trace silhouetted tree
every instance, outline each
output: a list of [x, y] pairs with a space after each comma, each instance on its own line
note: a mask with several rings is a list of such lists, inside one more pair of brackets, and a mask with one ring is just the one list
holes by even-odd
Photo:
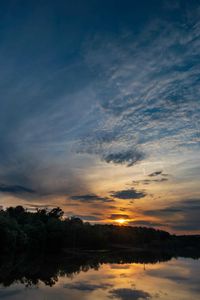
[[53, 208], [48, 214], [49, 216], [54, 218], [59, 219], [64, 215], [64, 213], [58, 206], [57, 208]]

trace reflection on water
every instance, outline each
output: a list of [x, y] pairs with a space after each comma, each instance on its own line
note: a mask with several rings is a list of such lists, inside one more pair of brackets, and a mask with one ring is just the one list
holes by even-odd
[[68, 256], [64, 258], [44, 258], [28, 260], [24, 258], [19, 258], [11, 259], [6, 262], [2, 260], [0, 266], [0, 299], [15, 300], [23, 300], [28, 299], [33, 300], [68, 299], [72, 300], [93, 299], [103, 300], [108, 299], [135, 300], [151, 299], [172, 300], [185, 300], [200, 299], [200, 260], [189, 258], [171, 258], [165, 255], [164, 256], [141, 253], [142, 254], [125, 254], [121, 253], [115, 254], [101, 253], [101, 255], [89, 254]]

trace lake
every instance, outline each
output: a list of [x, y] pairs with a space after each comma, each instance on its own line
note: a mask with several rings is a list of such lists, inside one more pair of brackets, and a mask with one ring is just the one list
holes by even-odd
[[130, 259], [122, 259], [120, 255], [119, 259], [114, 258], [112, 263], [105, 263], [106, 259], [90, 259], [78, 261], [74, 261], [70, 259], [66, 260], [60, 264], [55, 259], [52, 263], [49, 261], [37, 263], [32, 260], [28, 265], [21, 261], [15, 262], [13, 267], [9, 260], [5, 265], [1, 265], [1, 272], [0, 299], [13, 300], [23, 300], [27, 299], [34, 300], [62, 300], [66, 299], [75, 300], [91, 299], [106, 300], [110, 299], [133, 300], [149, 299], [166, 300], [195, 300], [200, 299], [200, 259], [185, 258], [155, 259], [134, 258], [133, 261], [143, 261], [143, 263], [135, 262], [127, 263]]

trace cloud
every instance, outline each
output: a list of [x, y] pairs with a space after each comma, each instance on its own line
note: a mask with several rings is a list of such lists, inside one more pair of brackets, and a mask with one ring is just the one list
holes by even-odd
[[148, 270], [147, 272], [150, 276], [160, 278], [167, 279], [173, 282], [173, 283], [176, 282], [180, 284], [180, 282], [185, 285], [189, 280], [191, 275], [181, 274], [179, 269], [176, 271], [172, 273], [171, 270], [166, 268], [167, 269]]
[[[28, 202], [25, 204], [22, 205], [29, 211], [36, 212], [38, 210], [43, 209], [47, 209], [48, 211], [56, 207], [57, 204], [56, 203], [54, 204], [52, 203], [51, 205], [47, 204], [46, 205], [44, 200], [44, 203], [40, 204], [33, 203], [29, 201], [30, 202]], [[30, 199], [26, 197], [26, 199], [30, 200]], [[33, 200], [32, 198], [31, 200]]]
[[22, 291], [20, 289], [8, 290], [1, 289], [0, 292], [0, 298], [5, 299], [3, 298], [7, 298], [9, 299], [11, 297], [16, 297], [20, 294], [21, 294]]
[[[2, 12], [4, 16], [2, 33], [5, 37], [4, 44], [0, 46], [1, 55], [0, 60], [1, 67], [0, 74], [1, 82], [0, 91], [3, 96], [0, 101], [1, 106], [0, 115], [1, 124], [0, 129], [0, 182], [4, 182], [10, 186], [18, 185], [36, 191], [32, 196], [37, 197], [41, 195], [64, 196], [67, 192], [76, 191], [75, 182], [79, 182], [81, 192], [84, 192], [85, 179], [77, 174], [72, 147], [73, 142], [78, 139], [79, 132], [84, 130], [93, 103], [93, 95], [90, 83], [92, 79], [89, 71], [76, 55], [73, 60], [69, 59], [62, 60], [62, 50], [66, 56], [71, 53], [72, 39], [61, 38], [57, 42], [57, 35], [52, 28], [56, 28], [53, 19], [59, 12], [61, 6], [57, 5], [55, 10], [50, 2], [48, 10], [41, 5], [40, 9], [37, 4], [31, 4], [32, 8], [28, 6], [24, 7], [24, 12], [29, 17], [19, 21], [17, 16], [21, 9], [20, 4], [13, 7], [13, 10], [7, 13], [2, 6]], [[30, 193], [23, 193], [23, 198], [30, 200]], [[68, 25], [64, 17], [63, 24], [66, 30]], [[57, 45], [53, 51], [52, 43]], [[12, 20], [9, 27], [8, 19]]]
[[72, 214], [74, 213], [70, 214], [81, 219], [85, 221], [99, 221], [103, 219], [92, 215], [82, 215]]
[[123, 288], [119, 288], [121, 289], [114, 289], [110, 291], [111, 296], [109, 297], [113, 299], [130, 300], [140, 300], [145, 299], [143, 300], [151, 299], [151, 295], [148, 293], [144, 291], [135, 289]]
[[107, 289], [113, 285], [109, 284], [103, 284], [105, 283], [99, 284], [91, 284], [88, 282], [77, 282], [75, 283], [67, 283], [63, 285], [63, 287], [69, 289], [73, 289], [81, 291], [91, 291], [91, 292], [96, 290], [99, 289]]
[[138, 184], [143, 183], [141, 184], [147, 185], [153, 183], [160, 183], [165, 182], [169, 180], [169, 175], [165, 173], [162, 172], [164, 171], [156, 171], [146, 176], [151, 177], [146, 179], [136, 180], [132, 181], [132, 183], [137, 185]]
[[112, 153], [103, 155], [103, 159], [108, 163], [113, 162], [111, 163], [120, 164], [125, 164], [129, 167], [133, 166], [135, 164], [140, 161], [144, 158], [144, 155], [142, 153], [135, 150], [126, 150], [128, 151]]
[[142, 191], [138, 191], [133, 188], [130, 189], [117, 191], [113, 191], [110, 195], [115, 198], [122, 199], [133, 199], [131, 200], [135, 199], [139, 199], [142, 198], [146, 196], [146, 193]]
[[129, 219], [129, 216], [125, 214], [111, 214], [109, 218], [110, 219], [114, 220], [118, 219], [122, 219], [120, 218], [125, 219]]
[[17, 194], [17, 195], [24, 194], [35, 194], [35, 191], [29, 188], [18, 185], [12, 185], [0, 184], [0, 192], [3, 193]]
[[28, 206], [28, 208], [35, 209], [52, 208], [54, 208], [54, 206], [46, 204], [39, 204], [29, 203]]
[[161, 178], [157, 179], [151, 179], [137, 180], [132, 182], [132, 183], [137, 185], [137, 184], [141, 183], [145, 185], [147, 185], [153, 183], [159, 183], [168, 181], [168, 178]]
[[178, 152], [188, 153], [189, 149], [199, 149], [199, 121], [200, 109], [198, 105], [199, 93], [199, 64], [200, 58], [198, 37], [200, 32], [199, 9], [192, 6], [187, 9], [187, 17], [185, 19], [183, 11], [179, 10], [178, 19], [169, 21], [167, 17], [161, 18], [157, 17], [153, 21], [148, 23], [136, 33], [131, 30], [127, 30], [126, 34], [119, 34], [115, 37], [96, 36], [86, 48], [85, 53], [85, 60], [95, 75], [97, 71], [99, 75], [95, 85], [95, 91], [99, 100], [97, 109], [99, 117], [98, 125], [85, 138], [86, 143], [83, 147], [83, 151], [90, 153], [91, 149], [93, 153], [102, 157], [106, 162], [123, 163], [129, 165], [128, 157], [129, 149], [137, 149], [137, 153], [145, 153], [139, 156], [140, 159], [157, 156], [165, 157]]
[[199, 281], [200, 271], [199, 266], [196, 262], [195, 260], [191, 263], [183, 263], [180, 267], [180, 262], [175, 263], [177, 267], [175, 267], [173, 272], [171, 272], [171, 266], [169, 265], [164, 267], [166, 268], [150, 269], [146, 270], [147, 275], [157, 278], [166, 280], [167, 279], [173, 282], [173, 284], [176, 283], [183, 287], [183, 284], [185, 288], [190, 291], [195, 293], [195, 295], [199, 295], [200, 291]]
[[163, 171], [156, 171], [148, 175], [150, 177], [154, 177], [159, 175], [163, 175], [162, 174]]
[[137, 220], [135, 221], [130, 221], [128, 224], [132, 226], [137, 226], [152, 227], [160, 227], [164, 226], [163, 223], [155, 222], [144, 220]]
[[87, 203], [100, 202], [104, 203], [109, 202], [113, 202], [113, 200], [107, 197], [101, 197], [97, 195], [93, 194], [86, 194], [84, 195], [75, 195], [70, 197], [71, 200], [75, 200]]
[[147, 210], [142, 213], [147, 216], [156, 217], [160, 222], [166, 226], [170, 226], [169, 227], [174, 230], [185, 231], [199, 230], [200, 223], [199, 219], [200, 209], [200, 199], [187, 199], [169, 206], [165, 208], [154, 210]]

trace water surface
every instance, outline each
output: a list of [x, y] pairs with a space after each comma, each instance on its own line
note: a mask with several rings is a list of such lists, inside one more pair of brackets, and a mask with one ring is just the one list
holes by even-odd
[[12, 278], [13, 274], [6, 274], [7, 278], [1, 283], [0, 290], [0, 299], [13, 300], [23, 300], [27, 299], [34, 300], [58, 300], [65, 299], [76, 300], [91, 299], [106, 300], [110, 299], [133, 300], [149, 299], [164, 300], [196, 300], [200, 299], [200, 260], [189, 258], [173, 258], [169, 260], [153, 263], [124, 263], [124, 261], [116, 263], [95, 263], [92, 261], [87, 264], [83, 264], [77, 268], [77, 261], [73, 267], [73, 262], [64, 270], [58, 270], [52, 274], [51, 267], [48, 271], [48, 264], [44, 267], [46, 268], [41, 275], [41, 269], [39, 275], [33, 264], [32, 268], [31, 279], [25, 266], [23, 273]]

